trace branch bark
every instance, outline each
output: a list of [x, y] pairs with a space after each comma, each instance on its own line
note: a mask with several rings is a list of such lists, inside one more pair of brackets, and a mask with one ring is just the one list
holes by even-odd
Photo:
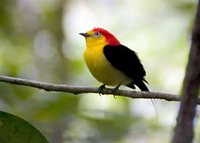
[[198, 91], [200, 83], [200, 2], [198, 2], [198, 6], [195, 20], [192, 35], [192, 42], [190, 51], [188, 64], [187, 66], [186, 73], [183, 85], [182, 98], [182, 99], [177, 119], [177, 124], [175, 128], [175, 133], [172, 140], [172, 143], [192, 143], [193, 138], [194, 134], [194, 120], [196, 112], [196, 109], [198, 97]]
[[[35, 88], [42, 89], [48, 91], [65, 92], [74, 94], [93, 93], [98, 93], [98, 88], [92, 87], [74, 86], [67, 85], [61, 84], [51, 84], [43, 82], [36, 81], [18, 78], [11, 77], [5, 76], [0, 75], [0, 82], [4, 82], [13, 84], [26, 86]], [[168, 101], [180, 101], [180, 97], [178, 95], [166, 93], [156, 92], [145, 92], [126, 90], [119, 90], [116, 92], [116, 96], [122, 96], [132, 98], [137, 98], [156, 99], [162, 99]], [[107, 88], [101, 92], [104, 94], [112, 95], [112, 90]], [[200, 99], [198, 99], [198, 104], [200, 104]]]

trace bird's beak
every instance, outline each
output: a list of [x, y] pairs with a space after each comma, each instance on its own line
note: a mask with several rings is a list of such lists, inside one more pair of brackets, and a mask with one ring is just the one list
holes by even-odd
[[81, 35], [85, 37], [86, 39], [86, 37], [90, 37], [91, 36], [87, 33], [78, 33]]

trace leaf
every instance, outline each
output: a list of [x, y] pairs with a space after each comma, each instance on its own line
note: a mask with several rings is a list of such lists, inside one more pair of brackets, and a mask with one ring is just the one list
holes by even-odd
[[38, 130], [29, 123], [26, 121], [14, 115], [4, 112], [0, 111], [0, 143], [48, 143], [47, 139], [41, 134], [39, 130]]

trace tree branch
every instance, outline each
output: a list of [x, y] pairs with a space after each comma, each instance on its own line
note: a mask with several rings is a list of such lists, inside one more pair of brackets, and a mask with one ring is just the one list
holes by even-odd
[[[13, 84], [26, 86], [35, 88], [42, 89], [48, 91], [65, 92], [74, 94], [91, 93], [98, 93], [98, 88], [92, 87], [74, 86], [67, 85], [61, 84], [52, 84], [30, 80], [18, 78], [4, 76], [0, 75], [0, 82], [5, 82]], [[116, 92], [116, 96], [121, 96], [133, 98], [137, 98], [156, 99], [161, 99], [169, 101], [180, 101], [180, 97], [178, 95], [166, 93], [154, 92], [145, 92], [126, 90], [119, 90]], [[103, 93], [101, 94], [107, 94], [112, 95], [112, 90], [107, 88], [101, 92]], [[198, 99], [198, 104], [200, 104], [200, 99]]]
[[182, 98], [180, 107], [179, 112], [177, 118], [177, 124], [175, 128], [175, 132], [172, 141], [172, 143], [192, 143], [194, 135], [194, 120], [196, 113], [196, 108], [198, 100], [198, 93], [200, 82], [200, 31], [200, 1], [198, 1], [198, 3], [196, 15], [193, 28], [192, 35], [192, 42], [190, 50], [189, 58], [187, 66], [186, 73], [183, 85]]

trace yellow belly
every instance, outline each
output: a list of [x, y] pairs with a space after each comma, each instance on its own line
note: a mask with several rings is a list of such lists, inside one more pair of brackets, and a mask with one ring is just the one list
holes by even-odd
[[131, 79], [126, 76], [121, 72], [112, 66], [103, 54], [102, 48], [94, 47], [96, 48], [90, 49], [92, 48], [87, 48], [84, 53], [84, 58], [89, 69], [92, 75], [100, 82], [107, 85], [114, 85], [123, 84], [127, 84], [131, 82]]

